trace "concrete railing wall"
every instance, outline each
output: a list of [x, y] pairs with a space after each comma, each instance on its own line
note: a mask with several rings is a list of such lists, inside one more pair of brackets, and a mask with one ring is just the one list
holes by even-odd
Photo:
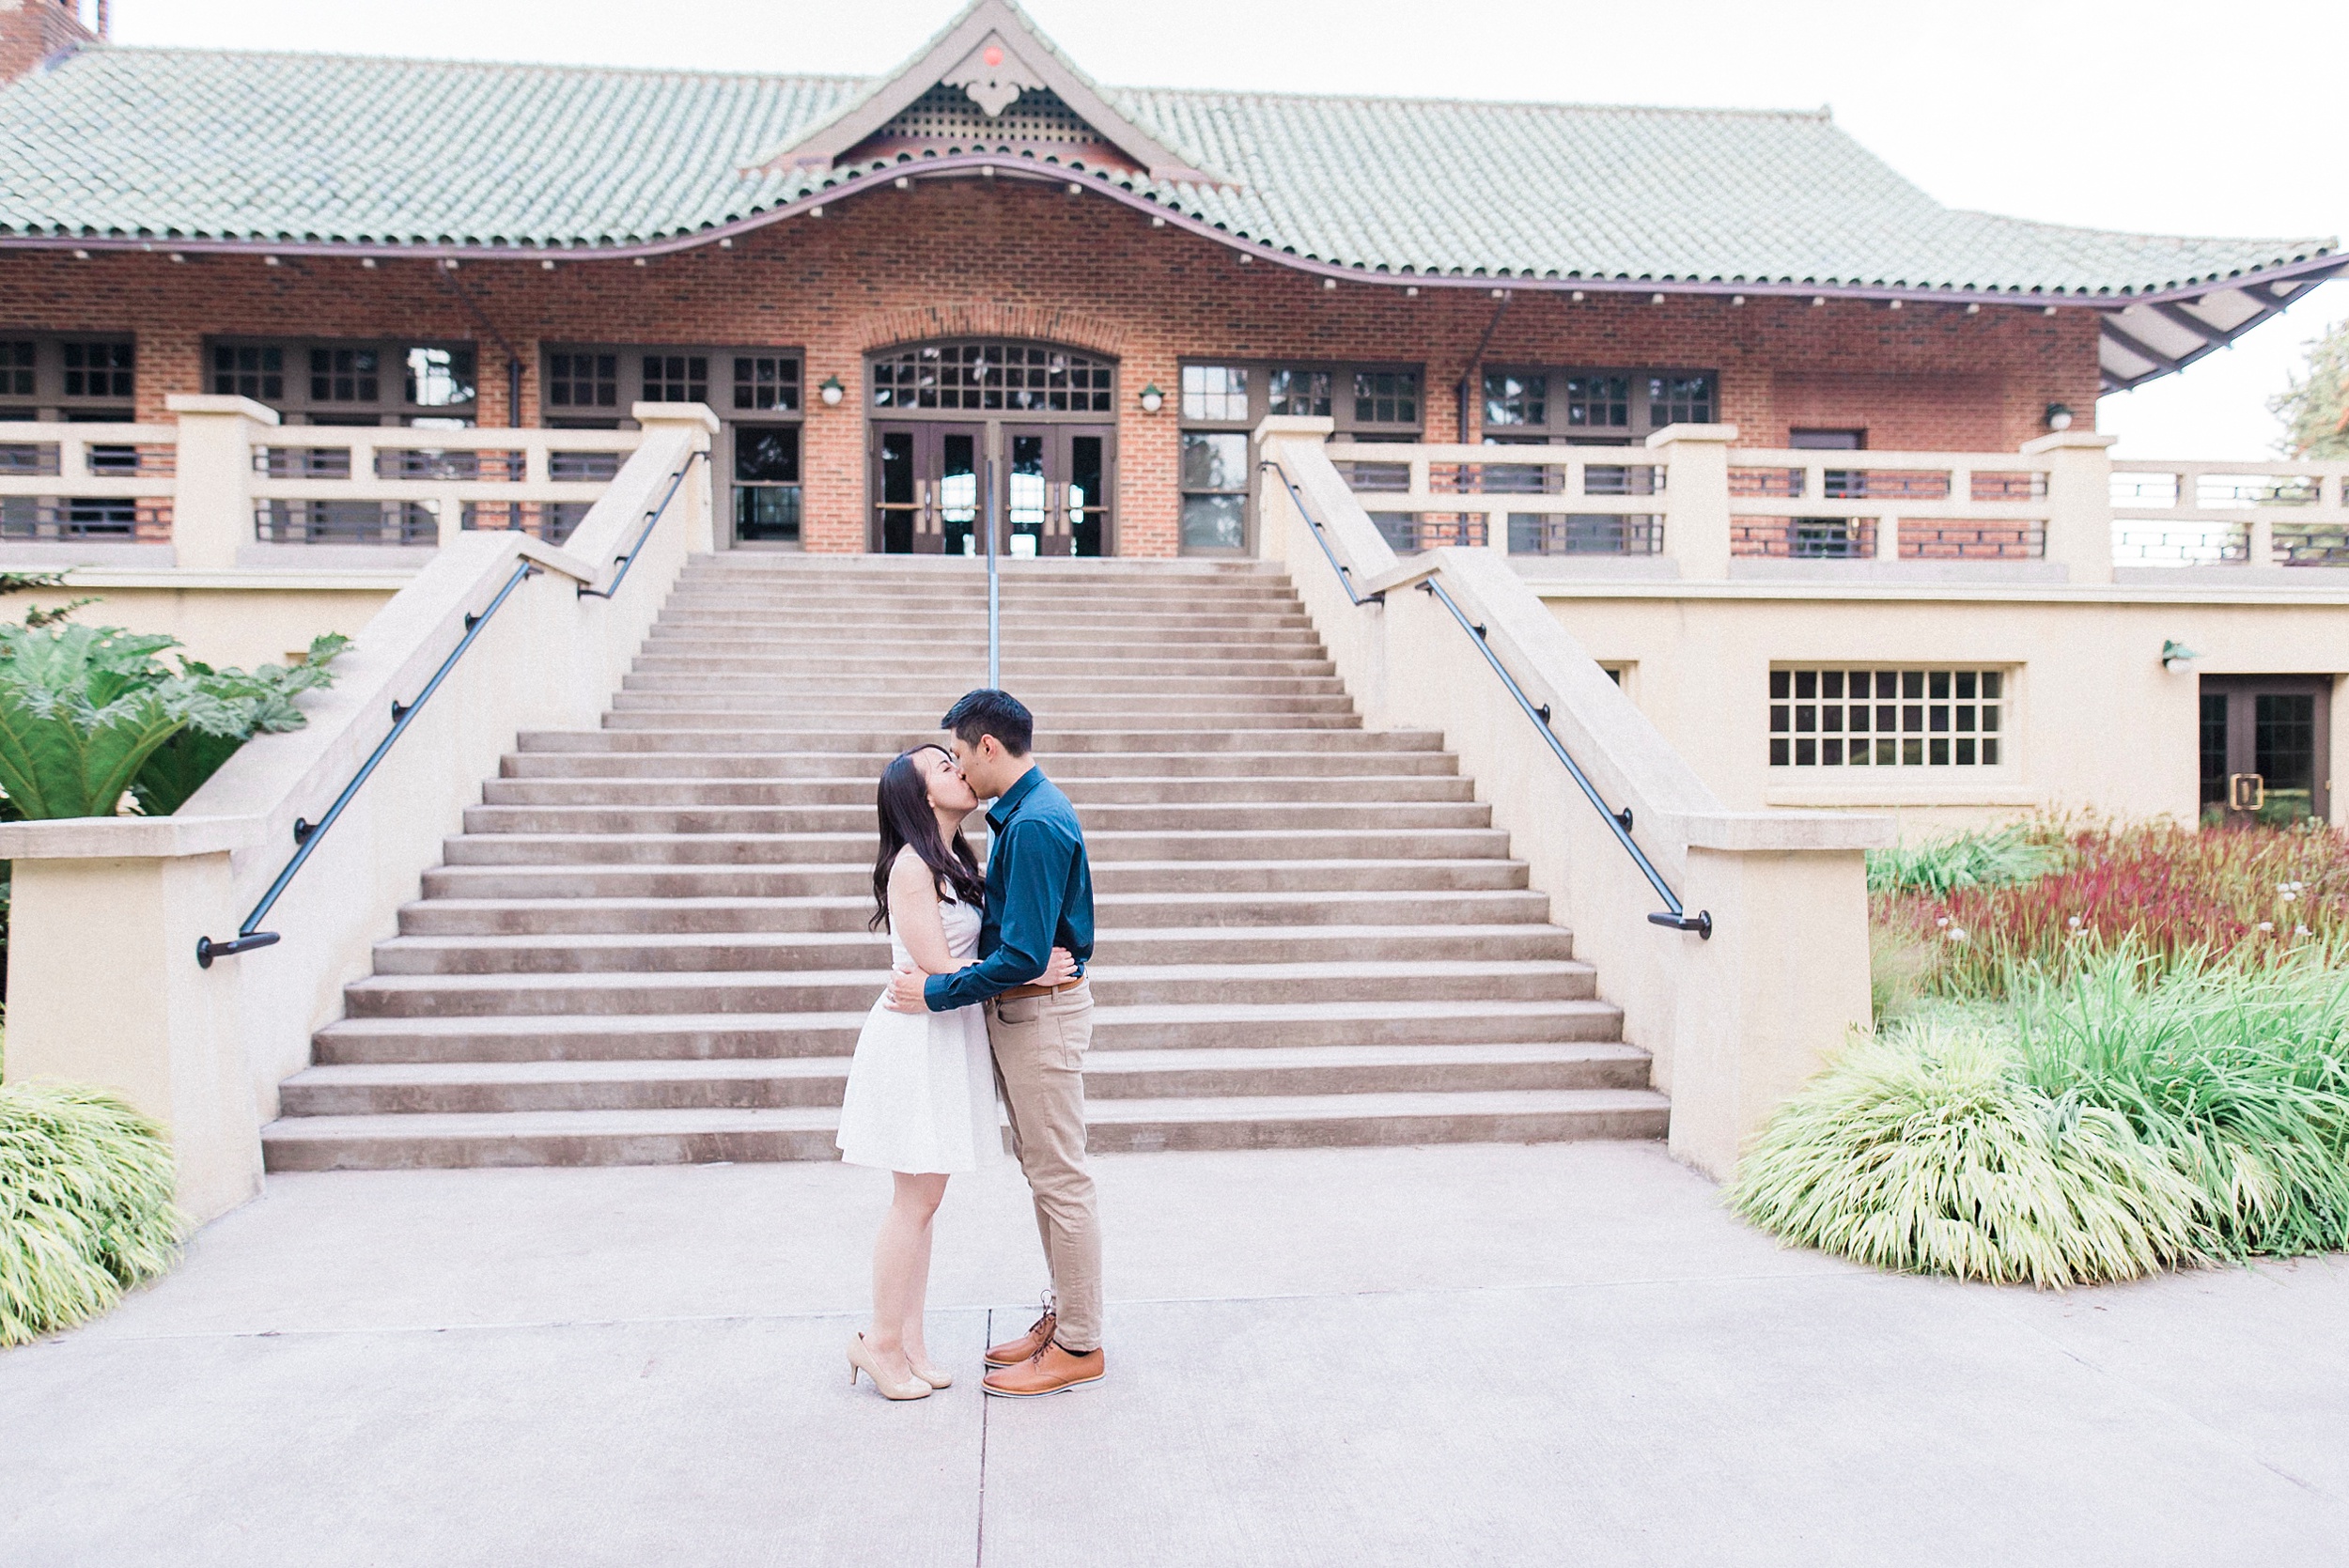
[[[1743, 1140], [1870, 1015], [1864, 849], [1891, 842], [1888, 819], [1842, 814], [1728, 811], [1495, 550], [1451, 548], [1398, 561], [1323, 449], [1329, 421], [1274, 418], [1258, 428], [1258, 453], [1298, 488], [1301, 508], [1275, 474], [1261, 487], [1264, 552], [1283, 561], [1350, 692], [1374, 729], [1440, 729], [1561, 923], [1573, 928], [1578, 955], [1596, 965], [1601, 996], [1624, 1008], [1626, 1037], [1654, 1053], [1657, 1083], [1672, 1095], [1673, 1152], [1716, 1176], [1729, 1173]], [[1706, 909], [1717, 923], [1710, 940], [1649, 924], [1661, 902], [1462, 629], [1418, 582], [1441, 582], [1534, 704], [1551, 706], [1550, 727], [1612, 806], [1632, 808], [1635, 837], [1690, 912]], [[1361, 593], [1383, 595], [1382, 602], [1355, 606], [1321, 546], [1326, 541]]]
[[[454, 537], [360, 632], [333, 689], [305, 699], [306, 727], [250, 741], [172, 818], [82, 818], [0, 826], [0, 853], [14, 862], [6, 1076], [115, 1088], [170, 1126], [180, 1157], [183, 1208], [201, 1219], [258, 1190], [261, 1125], [274, 1114], [278, 1082], [308, 1063], [312, 1032], [341, 1014], [341, 987], [369, 972], [372, 945], [394, 933], [397, 914], [522, 728], [592, 727], [616, 688], [689, 554], [712, 548], [708, 469], [691, 455], [707, 449], [718, 422], [705, 407], [639, 404], [644, 440], [563, 549], [506, 531]], [[517, 588], [362, 789], [267, 919], [281, 943], [198, 967], [197, 938], [228, 939], [294, 851], [294, 820], [317, 820], [390, 728], [394, 702], [410, 703], [523, 561], [541, 567]], [[582, 597], [582, 587], [605, 585], [681, 470], [686, 477], [614, 598]]]

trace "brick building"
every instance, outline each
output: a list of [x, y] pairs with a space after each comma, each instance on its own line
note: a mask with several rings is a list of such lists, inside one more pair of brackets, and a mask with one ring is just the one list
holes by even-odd
[[[870, 81], [114, 48], [46, 0], [7, 15], [0, 133], [0, 419], [158, 418], [172, 393], [242, 393], [297, 423], [614, 425], [637, 399], [708, 401], [726, 422], [716, 456], [727, 546], [842, 551], [972, 549], [988, 472], [1012, 551], [1154, 555], [1248, 550], [1253, 512], [1244, 432], [1268, 412], [1326, 414], [1355, 440], [1631, 443], [1670, 424], [1731, 423], [1755, 445], [2005, 450], [2068, 420], [2089, 423], [2099, 392], [2172, 370], [2271, 313], [2341, 264], [2325, 241], [2166, 239], [2059, 228], [1938, 208], [1817, 113], [1719, 112], [1113, 89], [1097, 85], [1003, 0], [976, 0], [895, 73]], [[1519, 553], [1587, 549], [1589, 529], [1512, 528]]]

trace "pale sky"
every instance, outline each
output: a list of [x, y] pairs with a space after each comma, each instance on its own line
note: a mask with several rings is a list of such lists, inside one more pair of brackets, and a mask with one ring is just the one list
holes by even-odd
[[[1024, 0], [1031, 16], [1083, 68], [1106, 84], [1704, 106], [1812, 107], [1826, 102], [1849, 132], [1943, 203], [2061, 223], [2162, 233], [2334, 238], [2349, 230], [2341, 98], [2324, 85], [2349, 54], [2349, 5], [2296, 0], [2239, 14], [2168, 0], [1978, 0], [1967, 6], [1885, 5], [1881, 0], [1682, 0], [1671, 8], [1484, 0]], [[113, 0], [116, 39], [144, 43], [762, 70], [874, 73], [897, 64], [956, 10], [957, 0]], [[2251, 458], [2268, 456], [2281, 427], [2264, 407], [2324, 326], [2349, 314], [2349, 282], [2327, 285], [2289, 313], [2180, 374], [2102, 402], [2098, 424], [2122, 435], [2121, 456]]]

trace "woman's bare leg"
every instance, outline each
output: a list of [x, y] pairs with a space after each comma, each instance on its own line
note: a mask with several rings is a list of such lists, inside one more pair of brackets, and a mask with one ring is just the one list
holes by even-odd
[[922, 1219], [917, 1243], [912, 1250], [906, 1298], [910, 1306], [901, 1329], [902, 1345], [911, 1364], [931, 1366], [926, 1351], [925, 1327], [927, 1284], [931, 1262], [935, 1212], [942, 1199], [948, 1177], [941, 1175], [917, 1179], [937, 1181], [936, 1194], [929, 1199], [929, 1210]]
[[928, 1266], [931, 1220], [944, 1193], [946, 1174], [894, 1172], [894, 1197], [877, 1237], [874, 1261], [874, 1311], [864, 1339], [883, 1366], [894, 1374], [906, 1369], [908, 1343], [906, 1328], [910, 1321], [916, 1325], [916, 1347]]

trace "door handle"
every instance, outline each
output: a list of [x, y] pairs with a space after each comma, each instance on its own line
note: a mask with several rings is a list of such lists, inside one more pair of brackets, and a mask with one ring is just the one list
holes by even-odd
[[2231, 774], [2228, 781], [2228, 805], [2231, 810], [2241, 812], [2256, 812], [2264, 805], [2264, 784], [2263, 775], [2253, 772]]

